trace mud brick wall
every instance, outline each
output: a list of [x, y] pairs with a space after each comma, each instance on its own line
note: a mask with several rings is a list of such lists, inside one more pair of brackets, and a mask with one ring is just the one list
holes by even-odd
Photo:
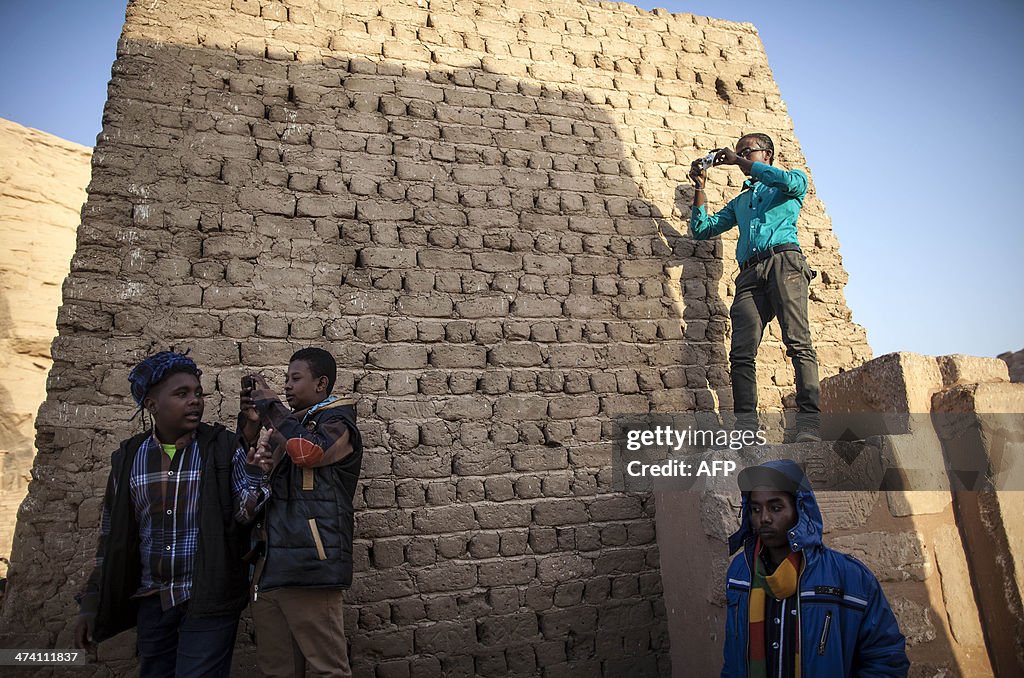
[[[614, 415], [728, 408], [727, 325], [735, 240], [696, 244], [685, 235], [690, 191], [678, 189], [691, 159], [755, 129], [775, 136], [781, 165], [802, 166], [803, 158], [754, 27], [612, 3], [542, 2], [192, 1], [129, 4], [71, 275], [66, 282], [47, 400], [40, 414], [36, 475], [16, 536], [14, 573], [2, 620], [29, 639], [69, 641], [74, 593], [87, 575], [109, 455], [116, 441], [137, 429], [124, 380], [131, 363], [153, 349], [188, 346], [205, 371], [209, 420], [232, 421], [241, 365], [279, 375], [293, 349], [311, 344], [329, 347], [340, 360], [339, 391], [356, 394], [367, 451], [358, 500], [355, 585], [348, 596], [347, 624], [357, 675], [660, 675], [670, 668], [651, 496], [614, 493], [610, 481], [610, 422]], [[813, 188], [801, 223], [801, 240], [822, 278], [813, 288], [811, 316], [825, 375], [860, 363], [870, 352], [845, 303], [838, 244]], [[775, 335], [762, 350], [763, 403], [777, 410], [792, 387], [792, 374]], [[740, 174], [714, 171], [710, 199], [717, 204], [740, 189]]]
[[[0, 270], [0, 557], [9, 558], [18, 508], [26, 493], [35, 450], [33, 443], [35, 414], [45, 397], [46, 375], [51, 365], [50, 345], [57, 332], [56, 317], [61, 298], [60, 286], [68, 271], [90, 174], [91, 149], [0, 118]], [[0, 576], [7, 574], [3, 565]]]

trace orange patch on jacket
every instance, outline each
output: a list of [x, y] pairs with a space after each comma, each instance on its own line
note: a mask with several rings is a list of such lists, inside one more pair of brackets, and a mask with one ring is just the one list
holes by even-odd
[[302, 438], [291, 438], [286, 443], [286, 452], [297, 466], [311, 466], [320, 462], [324, 456], [324, 450], [318, 445]]

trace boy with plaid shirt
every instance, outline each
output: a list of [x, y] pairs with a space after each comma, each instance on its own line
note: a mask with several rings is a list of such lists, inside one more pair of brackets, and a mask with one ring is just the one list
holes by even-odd
[[250, 531], [247, 525], [269, 494], [264, 474], [252, 464], [255, 451], [246, 452], [237, 435], [220, 426], [201, 423], [205, 403], [196, 363], [181, 353], [161, 352], [142, 360], [128, 376], [134, 401], [152, 417], [152, 429], [122, 442], [113, 456], [105, 495], [95, 568], [79, 600], [81, 609], [75, 635], [77, 646], [86, 649], [133, 626], [137, 627], [140, 676], [228, 676], [240, 611], [247, 605], [248, 565], [243, 559], [249, 547]]

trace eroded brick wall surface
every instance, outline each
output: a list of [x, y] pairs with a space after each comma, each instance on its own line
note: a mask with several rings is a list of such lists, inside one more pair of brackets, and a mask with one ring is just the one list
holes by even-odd
[[[728, 407], [727, 311], [735, 269], [732, 240], [697, 244], [685, 236], [690, 189], [678, 190], [691, 159], [754, 129], [774, 135], [781, 165], [802, 167], [803, 159], [754, 27], [609, 3], [553, 2], [191, 1], [130, 4], [94, 164], [94, 178], [61, 311], [48, 397], [40, 416], [36, 474], [16, 537], [15, 570], [2, 618], [29, 638], [70, 640], [74, 592], [87, 576], [110, 451], [137, 427], [124, 379], [131, 364], [152, 350], [188, 347], [204, 369], [208, 420], [233, 421], [241, 365], [278, 377], [293, 349], [310, 344], [330, 348], [340, 361], [339, 391], [355, 393], [367, 450], [357, 499], [356, 582], [348, 596], [347, 624], [357, 675], [656, 675], [668, 672], [668, 646], [651, 496], [614, 493], [611, 487], [611, 421], [615, 415]], [[841, 295], [845, 279], [831, 226], [812, 188], [801, 222], [801, 241], [822, 277], [813, 287], [811, 315], [824, 374], [860, 363], [870, 352]], [[760, 361], [763, 403], [779, 409], [793, 382], [774, 328]], [[739, 190], [740, 173], [716, 169], [709, 194], [714, 205]]]

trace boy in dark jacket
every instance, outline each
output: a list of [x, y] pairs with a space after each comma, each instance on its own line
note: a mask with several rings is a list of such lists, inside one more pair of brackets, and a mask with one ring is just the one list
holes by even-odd
[[239, 445], [239, 437], [220, 426], [201, 423], [205, 403], [196, 363], [181, 353], [161, 352], [142, 360], [128, 376], [134, 401], [152, 416], [152, 428], [123, 442], [112, 457], [104, 502], [95, 568], [79, 600], [81, 609], [76, 629], [76, 644], [83, 649], [136, 625], [142, 677], [228, 675], [239, 616], [247, 601], [248, 565], [242, 560], [251, 539], [247, 525], [270, 491], [260, 470], [248, 463], [255, 457]]
[[744, 469], [737, 478], [742, 494], [741, 527], [729, 540], [730, 553], [743, 546], [743, 552], [732, 561], [726, 578], [728, 610], [722, 676], [732, 678], [869, 677], [907, 677], [909, 666], [902, 633], [875, 576], [857, 559], [822, 545], [822, 516], [810, 485], [800, 467], [793, 461], [782, 460]]
[[[247, 441], [259, 440], [258, 461], [271, 467], [271, 498], [257, 527], [264, 554], [255, 568], [253, 614], [256, 629], [257, 657], [261, 671], [267, 678], [303, 675], [351, 677], [343, 620], [342, 593], [352, 582], [353, 499], [361, 467], [362, 450], [353, 401], [330, 395], [336, 379], [336, 363], [329, 352], [309, 347], [293, 354], [287, 371], [284, 392], [290, 409], [284, 405], [260, 375], [253, 375], [254, 389], [241, 395], [241, 419]], [[259, 435], [261, 425], [270, 431]]]

